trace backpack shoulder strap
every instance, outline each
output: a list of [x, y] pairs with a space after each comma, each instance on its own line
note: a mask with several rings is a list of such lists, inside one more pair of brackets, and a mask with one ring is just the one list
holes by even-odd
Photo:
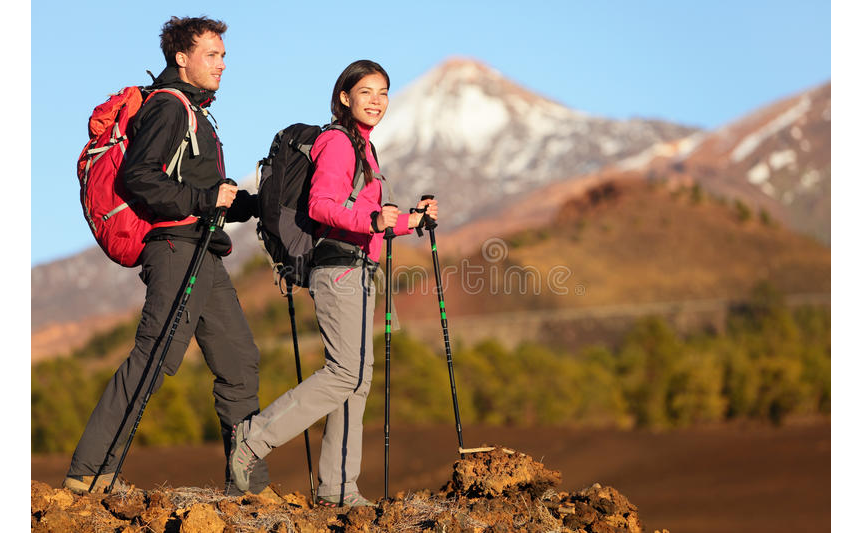
[[182, 178], [180, 172], [180, 167], [181, 161], [187, 147], [191, 145], [192, 156], [198, 156], [200, 152], [196, 136], [197, 124], [197, 119], [195, 113], [195, 108], [184, 94], [179, 90], [172, 88], [162, 88], [151, 91], [144, 103], [157, 93], [164, 93], [171, 94], [178, 98], [183, 104], [187, 113], [189, 126], [186, 135], [177, 150], [172, 157], [165, 171], [170, 176], [176, 168], [178, 181], [182, 182]]
[[374, 157], [376, 164], [377, 162], [378, 167], [380, 167], [380, 164], [376, 149], [373, 143], [369, 140], [369, 143], [371, 147], [372, 153]]

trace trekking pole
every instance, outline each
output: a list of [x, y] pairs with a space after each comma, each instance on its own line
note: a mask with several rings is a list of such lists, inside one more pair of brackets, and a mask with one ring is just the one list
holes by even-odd
[[[295, 315], [295, 310], [293, 301], [292, 286], [287, 292], [289, 311], [293, 340], [297, 378], [299, 384], [303, 382], [297, 335], [297, 331]], [[315, 500], [315, 490], [312, 461], [310, 447], [309, 432], [307, 428], [304, 433], [307, 461], [309, 473], [311, 496], [312, 505]]]
[[[133, 426], [124, 447], [122, 454], [107, 491], [110, 494], [119, 474], [147, 404], [151, 396], [175, 333], [181, 321], [182, 316], [197, 278], [199, 270], [215, 229], [224, 226], [227, 207], [219, 207], [216, 212], [195, 253], [192, 267], [186, 279], [171, 327], [170, 331], [163, 347], [152, 378], [150, 382]], [[103, 462], [88, 491], [92, 491], [104, 465]], [[226, 179], [219, 183], [237, 184], [232, 180]]]
[[[384, 496], [387, 501], [389, 496], [390, 432], [390, 369], [391, 335], [392, 269], [392, 241], [395, 236], [392, 227], [386, 227], [384, 237], [386, 244], [386, 271], [385, 294], [385, 407], [384, 440], [385, 451], [384, 464]], [[388, 203], [384, 206], [395, 206], [395, 204]]]
[[[422, 221], [417, 228], [417, 235], [421, 237], [422, 233], [421, 227], [423, 223], [428, 232], [431, 245], [432, 257], [436, 283], [436, 292], [439, 306], [444, 342], [449, 374], [457, 434], [458, 438], [460, 458], [464, 460], [462, 430], [454, 374], [453, 363], [448, 330], [448, 324], [443, 296], [440, 268], [434, 229], [438, 224], [425, 213], [426, 208], [418, 209], [412, 207], [411, 211], [423, 213]], [[428, 200], [433, 199], [434, 195], [423, 195], [420, 200]]]

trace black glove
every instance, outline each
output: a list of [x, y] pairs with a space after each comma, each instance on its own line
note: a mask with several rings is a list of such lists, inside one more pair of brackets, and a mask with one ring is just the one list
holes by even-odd
[[256, 194], [252, 195], [246, 190], [238, 190], [234, 200], [227, 212], [226, 222], [247, 222], [252, 216], [259, 218], [258, 198]]

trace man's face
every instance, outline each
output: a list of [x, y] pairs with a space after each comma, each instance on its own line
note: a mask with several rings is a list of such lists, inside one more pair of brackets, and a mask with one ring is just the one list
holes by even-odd
[[188, 52], [177, 52], [176, 57], [180, 77], [183, 81], [199, 88], [215, 91], [219, 88], [222, 72], [226, 67], [223, 59], [225, 55], [225, 48], [221, 36], [210, 31], [196, 37], [192, 49]]

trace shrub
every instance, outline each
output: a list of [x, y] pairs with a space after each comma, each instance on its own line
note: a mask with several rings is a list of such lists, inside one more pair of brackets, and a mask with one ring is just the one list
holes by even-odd
[[708, 352], [688, 351], [676, 362], [669, 376], [666, 400], [667, 418], [674, 427], [687, 426], [698, 423], [719, 421], [723, 419], [728, 401], [722, 394], [722, 368], [717, 356]]
[[668, 420], [665, 403], [672, 367], [682, 350], [681, 342], [664, 320], [658, 317], [648, 317], [637, 322], [625, 339], [619, 355], [619, 371], [625, 396], [636, 424], [640, 426], [661, 427], [668, 425]]
[[752, 215], [750, 207], [742, 201], [738, 199], [736, 199], [733, 204], [734, 212], [736, 217], [739, 222], [746, 222], [750, 219]]
[[692, 187], [690, 191], [690, 202], [695, 205], [701, 204], [703, 200], [703, 192], [702, 188], [699, 183], [695, 183]]

